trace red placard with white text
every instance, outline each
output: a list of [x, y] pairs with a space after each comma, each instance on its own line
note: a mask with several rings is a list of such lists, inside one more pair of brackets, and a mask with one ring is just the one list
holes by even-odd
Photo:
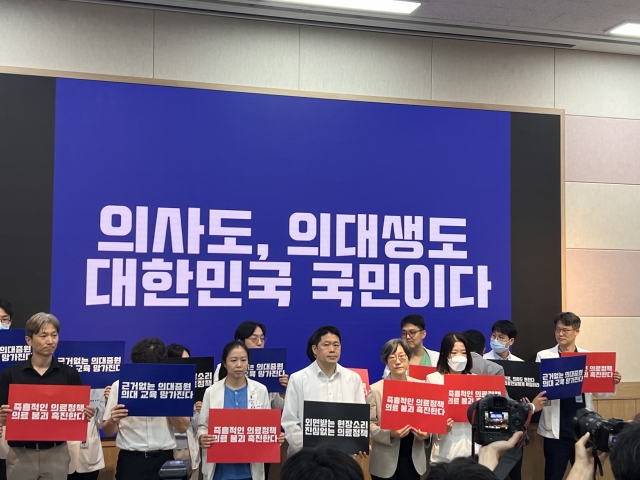
[[436, 371], [437, 369], [436, 367], [428, 366], [410, 365], [408, 371], [408, 375], [414, 378], [422, 381], [426, 381], [426, 377], [430, 374]]
[[207, 451], [207, 461], [213, 463], [280, 463], [280, 444], [278, 438], [280, 433], [281, 415], [281, 410], [277, 409], [210, 409], [209, 414], [208, 434], [214, 436], [214, 443]]
[[574, 356], [583, 355], [587, 357], [584, 373], [584, 377], [582, 393], [611, 393], [615, 392], [615, 385], [613, 375], [615, 371], [616, 361], [616, 352], [567, 352], [560, 355], [564, 356]]
[[370, 392], [370, 387], [368, 371], [367, 369], [353, 368], [348, 368], [351, 370], [355, 372], [360, 376], [362, 381], [364, 385], [364, 389], [365, 399], [367, 398]]
[[492, 375], [476, 375], [448, 374], [444, 376], [445, 382], [448, 392], [448, 406], [447, 410], [448, 416], [457, 422], [468, 422], [467, 412], [470, 404], [490, 394], [505, 395], [505, 377]]
[[380, 428], [387, 430], [399, 430], [409, 425], [424, 432], [435, 433], [446, 433], [447, 427], [447, 387], [440, 385], [405, 381], [385, 380], [383, 384], [381, 411]]
[[9, 405], [13, 412], [7, 416], [6, 431], [6, 440], [21, 441], [86, 441], [87, 435], [87, 422], [84, 415], [84, 408], [90, 404], [90, 386], [44, 385], [10, 384], [9, 389]]

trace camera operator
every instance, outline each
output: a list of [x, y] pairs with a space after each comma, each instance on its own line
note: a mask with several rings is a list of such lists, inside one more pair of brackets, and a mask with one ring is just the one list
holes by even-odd
[[[593, 411], [593, 405], [592, 394], [587, 393], [574, 397], [548, 401], [542, 412], [538, 427], [538, 434], [544, 437], [545, 475], [544, 480], [562, 480], [568, 461], [573, 463], [575, 455], [575, 444], [572, 421], [578, 410], [585, 407]], [[539, 363], [542, 359], [559, 358], [562, 352], [588, 352], [582, 348], [578, 349], [576, 339], [580, 331], [581, 321], [579, 317], [571, 312], [561, 312], [554, 317], [555, 336], [558, 343], [555, 347], [538, 352], [536, 360]], [[614, 395], [609, 393], [593, 394], [595, 398], [608, 398]], [[617, 371], [613, 373], [615, 385], [621, 381], [621, 375]]]

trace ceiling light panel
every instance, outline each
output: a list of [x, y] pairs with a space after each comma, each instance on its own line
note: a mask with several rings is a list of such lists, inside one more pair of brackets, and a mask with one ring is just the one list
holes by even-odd
[[374, 11], [389, 13], [409, 14], [419, 7], [421, 3], [397, 0], [275, 0], [279, 3], [286, 3], [319, 6], [332, 8]]

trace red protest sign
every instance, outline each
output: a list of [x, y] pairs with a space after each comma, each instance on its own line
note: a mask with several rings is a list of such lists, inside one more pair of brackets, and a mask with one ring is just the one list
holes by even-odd
[[426, 377], [438, 369], [435, 367], [428, 366], [410, 365], [408, 371], [408, 375], [414, 378], [422, 381], [426, 381]]
[[381, 429], [398, 430], [409, 425], [424, 432], [437, 433], [446, 433], [448, 417], [446, 413], [447, 390], [445, 386], [417, 382], [385, 380], [383, 384], [380, 425]]
[[468, 422], [467, 412], [469, 405], [489, 394], [496, 394], [504, 396], [505, 392], [505, 380], [504, 376], [487, 375], [463, 375], [449, 374], [444, 376], [445, 386], [448, 391], [447, 415], [457, 422]]
[[616, 356], [616, 352], [565, 352], [561, 356], [575, 356], [582, 355], [587, 357], [584, 373], [584, 377], [582, 393], [611, 393], [615, 391], [615, 384], [613, 376], [613, 372], [615, 372]]
[[362, 381], [364, 385], [364, 390], [365, 400], [369, 394], [370, 390], [370, 387], [368, 371], [367, 369], [353, 368], [348, 368], [351, 370], [355, 372], [360, 376]]
[[84, 416], [84, 409], [90, 402], [90, 386], [42, 385], [13, 384], [9, 385], [9, 405], [12, 410], [11, 414], [7, 416], [6, 431], [6, 439], [17, 441], [86, 441], [87, 435], [87, 422]]
[[214, 436], [214, 443], [207, 451], [207, 461], [213, 463], [280, 463], [280, 445], [278, 438], [280, 433], [281, 411], [277, 409], [211, 409], [209, 413], [209, 420], [208, 433]]

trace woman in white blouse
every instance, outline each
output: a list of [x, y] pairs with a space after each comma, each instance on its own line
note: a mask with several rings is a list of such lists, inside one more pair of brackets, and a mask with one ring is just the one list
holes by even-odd
[[[201, 412], [198, 418], [198, 428], [197, 433], [200, 446], [205, 450], [202, 454], [202, 472], [205, 480], [228, 480], [233, 479], [264, 480], [264, 463], [238, 464], [217, 464], [206, 462], [206, 451], [214, 442], [214, 436], [208, 434], [209, 414], [209, 409], [232, 408], [270, 409], [271, 405], [268, 392], [265, 386], [246, 377], [249, 361], [249, 349], [242, 341], [234, 341], [227, 344], [223, 349], [220, 373], [220, 381], [216, 382], [205, 391]], [[284, 434], [280, 433], [279, 442], [284, 443]]]
[[[445, 335], [441, 342], [440, 355], [437, 365], [437, 371], [427, 376], [427, 383], [444, 384], [444, 375], [469, 374], [473, 366], [471, 352], [463, 335], [454, 331]], [[448, 422], [448, 433], [432, 435], [432, 448], [430, 464], [449, 462], [457, 457], [469, 457], [471, 453], [472, 430], [469, 422], [454, 422], [449, 417]]]

